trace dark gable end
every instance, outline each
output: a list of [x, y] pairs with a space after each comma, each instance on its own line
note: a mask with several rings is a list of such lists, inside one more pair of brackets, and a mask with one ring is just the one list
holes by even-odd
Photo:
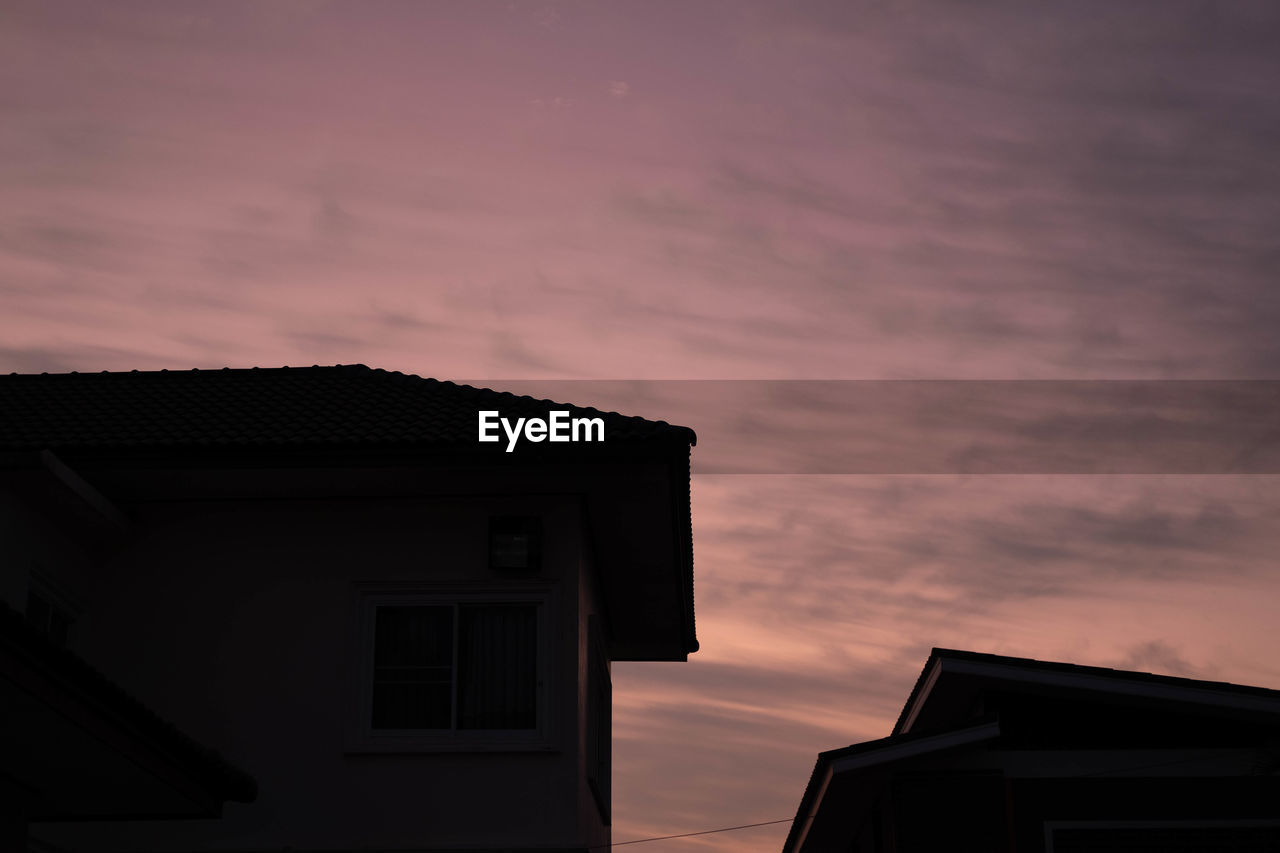
[[[1105, 849], [1123, 835], [1144, 850], [1169, 841], [1171, 850], [1214, 849], [1235, 851], [1273, 849], [1280, 838], [1280, 691], [1227, 683], [938, 648], [931, 652], [889, 737], [819, 753], [783, 849], [789, 853], [835, 850], [1042, 850], [1051, 833], [1057, 850], [1078, 843]], [[1180, 846], [1169, 840], [1202, 834], [1205, 846]]]

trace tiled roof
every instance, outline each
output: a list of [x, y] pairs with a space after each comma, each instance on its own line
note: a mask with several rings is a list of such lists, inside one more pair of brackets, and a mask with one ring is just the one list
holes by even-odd
[[647, 442], [696, 443], [695, 432], [685, 427], [394, 372], [357, 365], [289, 368], [47, 374], [12, 374], [0, 377], [0, 451], [51, 450], [345, 446], [430, 447], [477, 446], [477, 411], [496, 408], [505, 417], [545, 417], [550, 409], [570, 409], [575, 416], [604, 417], [607, 442]]

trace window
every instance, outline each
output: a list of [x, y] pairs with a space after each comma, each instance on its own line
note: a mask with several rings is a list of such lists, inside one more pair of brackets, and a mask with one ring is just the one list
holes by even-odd
[[461, 603], [452, 605], [384, 605], [375, 607], [374, 669], [370, 725], [376, 730], [536, 729], [537, 637], [537, 604], [527, 603], [495, 604]]
[[361, 590], [361, 689], [356, 749], [464, 748], [487, 745], [544, 743], [547, 732], [546, 591], [506, 589], [489, 593]]

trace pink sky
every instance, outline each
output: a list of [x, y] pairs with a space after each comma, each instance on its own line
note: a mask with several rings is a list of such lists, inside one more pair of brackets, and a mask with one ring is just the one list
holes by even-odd
[[[1011, 2], [438, 2], [280, 0], [270, 3], [7, 2], [0, 15], [0, 370], [19, 372], [352, 363], [496, 385], [523, 379], [1278, 379], [1280, 148], [1280, 11], [1273, 3], [1081, 2], [1043, 7]], [[901, 476], [697, 475], [693, 485], [700, 652], [688, 663], [616, 666], [615, 841], [792, 817], [817, 751], [884, 735], [933, 644], [1280, 687], [1274, 621], [1280, 494], [1275, 476]], [[635, 846], [635, 851], [778, 851], [786, 826]]]

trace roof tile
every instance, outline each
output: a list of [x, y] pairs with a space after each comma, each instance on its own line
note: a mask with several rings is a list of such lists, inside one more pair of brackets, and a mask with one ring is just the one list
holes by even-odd
[[0, 450], [238, 446], [280, 446], [398, 444], [430, 446], [475, 444], [477, 410], [495, 408], [506, 417], [544, 417], [553, 408], [568, 408], [577, 416], [603, 417], [611, 441], [645, 441], [663, 439], [696, 443], [694, 431], [671, 424], [367, 367], [359, 365], [174, 371], [144, 371], [0, 376]]

